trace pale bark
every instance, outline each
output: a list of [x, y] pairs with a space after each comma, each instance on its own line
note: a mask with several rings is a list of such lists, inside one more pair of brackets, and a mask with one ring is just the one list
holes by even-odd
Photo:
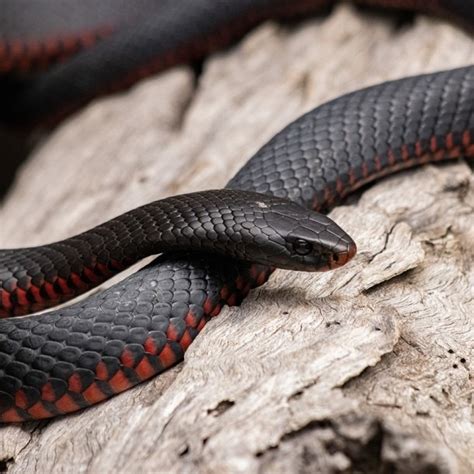
[[[251, 293], [240, 308], [226, 309], [210, 323], [188, 350], [184, 363], [153, 380], [86, 411], [51, 421], [0, 428], [0, 459], [7, 472], [240, 472], [244, 473], [333, 472], [473, 472], [474, 434], [472, 409], [472, 365], [474, 361], [473, 301], [474, 177], [466, 162], [409, 171], [385, 180], [365, 191], [359, 199], [330, 213], [358, 242], [359, 252], [354, 261], [335, 273], [311, 274], [277, 271], [267, 285]], [[389, 18], [361, 14], [343, 5], [328, 18], [305, 22], [290, 29], [272, 24], [263, 25], [230, 51], [208, 59], [196, 86], [192, 71], [181, 67], [143, 83], [129, 93], [96, 102], [55, 130], [24, 166], [0, 213], [0, 245], [8, 247], [43, 243], [74, 234], [130, 208], [170, 194], [223, 186], [252, 153], [285, 124], [310, 108], [341, 93], [392, 78], [473, 63], [474, 41], [453, 25], [421, 17], [412, 25], [397, 29]]]

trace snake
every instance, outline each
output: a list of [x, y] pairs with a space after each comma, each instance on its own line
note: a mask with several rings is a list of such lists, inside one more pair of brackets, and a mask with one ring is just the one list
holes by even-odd
[[[257, 151], [223, 189], [168, 197], [128, 212], [79, 235], [39, 247], [0, 250], [0, 314], [6, 318], [0, 320], [0, 422], [21, 422], [67, 414], [100, 402], [158, 374], [181, 361], [188, 347], [210, 319], [218, 315], [224, 305], [239, 305], [250, 291], [266, 282], [276, 267], [316, 272], [342, 268], [356, 254], [356, 243], [335, 223], [324, 215], [356, 190], [384, 176], [419, 165], [474, 156], [474, 65], [390, 81], [343, 95], [313, 109], [285, 127]], [[81, 294], [150, 253], [159, 255], [153, 262], [117, 284], [70, 305], [35, 315], [7, 318], [47, 308]], [[465, 12], [466, 2], [433, 1], [433, 12]], [[426, 2], [400, 0], [374, 3], [416, 8]], [[52, 72], [81, 56], [80, 51], [69, 58], [53, 59]], [[300, 13], [329, 3], [302, 1]], [[267, 16], [271, 1], [256, 2]], [[107, 41], [98, 39], [90, 51]], [[284, 2], [276, 2], [278, 15]], [[49, 74], [49, 69], [34, 74]]]

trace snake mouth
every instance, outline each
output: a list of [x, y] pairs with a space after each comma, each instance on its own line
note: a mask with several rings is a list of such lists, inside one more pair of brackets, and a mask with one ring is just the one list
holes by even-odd
[[351, 241], [344, 250], [335, 253], [330, 256], [329, 261], [329, 269], [332, 270], [339, 268], [343, 266], [351, 260], [355, 255], [357, 251], [357, 247], [355, 243]]

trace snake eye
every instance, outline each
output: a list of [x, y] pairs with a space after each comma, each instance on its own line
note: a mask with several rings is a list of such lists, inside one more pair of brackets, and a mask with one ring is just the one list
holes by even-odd
[[312, 251], [313, 247], [311, 243], [305, 240], [301, 239], [297, 239], [293, 244], [293, 248], [295, 252], [299, 255], [303, 255], [301, 256], [307, 255]]

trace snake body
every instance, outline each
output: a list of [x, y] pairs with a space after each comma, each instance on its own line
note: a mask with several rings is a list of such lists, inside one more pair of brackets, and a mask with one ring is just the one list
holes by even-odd
[[[0, 320], [0, 421], [7, 422], [45, 418], [71, 412], [101, 401], [159, 373], [182, 359], [184, 352], [208, 320], [219, 313], [223, 305], [237, 305], [251, 289], [264, 283], [273, 270], [265, 260], [258, 263], [186, 251], [164, 253], [144, 269], [106, 290], [63, 309], [53, 310], [40, 315]], [[242, 191], [267, 195], [270, 202], [255, 200], [267, 206], [282, 199], [294, 202], [291, 213], [304, 213], [302, 207], [316, 211], [327, 211], [339, 203], [350, 193], [367, 183], [395, 171], [430, 162], [474, 156], [474, 66], [392, 81], [348, 94], [320, 106], [288, 125], [257, 152], [227, 185], [228, 193]], [[88, 264], [77, 269], [77, 281], [60, 282], [59, 272], [52, 273], [34, 290], [34, 274], [25, 279], [10, 266], [17, 264], [12, 253], [4, 251], [4, 261], [9, 262], [8, 277], [2, 284], [3, 313], [22, 313], [22, 300], [27, 308], [56, 302], [60, 296], [71, 297], [75, 286], [94, 283]], [[315, 219], [319, 259], [321, 254], [327, 255], [325, 263], [318, 260], [317, 266], [341, 266], [353, 256], [355, 247], [349, 237], [339, 228], [318, 215]], [[84, 262], [103, 262], [103, 255], [97, 255], [97, 249], [109, 248], [96, 239], [103, 235], [96, 230], [87, 254], [79, 244], [74, 250]], [[148, 217], [140, 209], [118, 219], [128, 229], [140, 228]], [[222, 222], [206, 218], [230, 205], [227, 201], [224, 206], [205, 210], [198, 225], [208, 222], [208, 231], [220, 234]], [[24, 255], [22, 270], [30, 268], [30, 249]], [[277, 218], [277, 223], [286, 235], [294, 230]], [[309, 238], [299, 230], [296, 236], [298, 241]], [[331, 236], [321, 240], [321, 236], [329, 227]], [[256, 204], [250, 215], [265, 209]], [[231, 225], [228, 236], [237, 235]], [[239, 205], [247, 210], [247, 200]], [[34, 264], [42, 268], [41, 258]], [[186, 223], [191, 219], [181, 212]], [[114, 263], [105, 265], [110, 272]], [[124, 258], [115, 265], [120, 268]], [[176, 227], [167, 225], [165, 231]], [[163, 222], [161, 215], [155, 222]]]
[[[37, 0], [35, 6], [18, 4], [18, 0], [3, 0], [3, 14], [0, 18], [0, 72], [5, 77], [0, 120], [9, 124], [32, 125], [52, 125], [98, 96], [121, 90], [150, 75], [176, 65], [200, 60], [212, 52], [226, 47], [263, 20], [272, 19], [293, 19], [326, 11], [339, 1], [333, 0], [140, 0], [134, 2], [104, 0], [98, 5], [90, 0], [83, 2]], [[454, 19], [471, 30], [474, 24], [474, 0], [352, 0], [355, 4], [424, 12]]]
[[251, 192], [235, 191], [228, 189], [194, 193], [172, 197], [151, 203], [133, 210], [79, 235], [56, 243], [31, 248], [0, 250], [0, 316], [18, 315], [40, 310], [74, 297], [106, 280], [112, 275], [149, 255], [172, 251], [195, 250], [220, 254], [241, 260], [296, 270], [317, 271], [333, 269], [346, 263], [355, 253], [355, 245], [350, 237], [326, 216], [308, 210], [292, 201]]

